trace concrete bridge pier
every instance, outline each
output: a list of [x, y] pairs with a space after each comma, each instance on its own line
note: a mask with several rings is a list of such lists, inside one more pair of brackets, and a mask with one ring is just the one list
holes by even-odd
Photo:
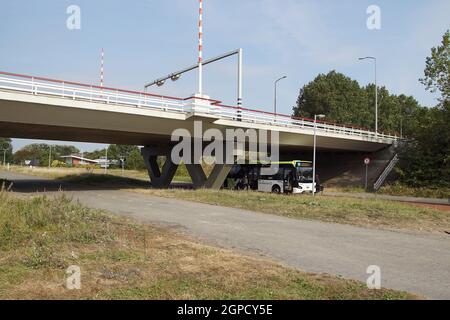
[[[176, 172], [178, 165], [171, 161], [171, 156], [172, 146], [145, 146], [141, 151], [146, 166], [148, 171], [152, 186], [161, 189], [168, 188], [172, 181]], [[233, 166], [232, 164], [224, 164], [216, 163], [208, 178], [201, 165], [192, 160], [192, 164], [186, 164], [187, 170], [192, 180], [195, 189], [205, 188], [210, 189], [219, 190], [222, 186], [229, 173]], [[165, 162], [162, 167], [162, 169], [159, 168], [158, 161], [159, 156], [165, 156]]]
[[216, 163], [208, 178], [206, 175], [201, 165], [197, 164], [187, 164], [186, 166], [189, 173], [191, 177], [193, 182], [194, 188], [204, 188], [208, 189], [219, 190], [222, 186], [229, 173], [233, 166], [234, 165], [228, 164], [217, 164]]
[[[171, 149], [166, 146], [147, 146], [141, 149], [141, 153], [144, 159], [145, 164], [153, 187], [161, 189], [168, 188], [172, 181], [178, 167], [178, 165], [172, 162], [170, 158]], [[160, 169], [157, 161], [159, 156], [164, 156], [166, 159], [161, 169]]]

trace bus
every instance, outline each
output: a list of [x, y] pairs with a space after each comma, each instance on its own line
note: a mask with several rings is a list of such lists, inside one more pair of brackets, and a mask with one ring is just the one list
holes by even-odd
[[[269, 167], [271, 163], [263, 163], [259, 162], [255, 163], [243, 164], [234, 165], [229, 174], [224, 184], [224, 188], [238, 190], [252, 190], [264, 192], [279, 193], [292, 193], [296, 194], [309, 193], [313, 193], [313, 170], [311, 161], [295, 160], [290, 161], [272, 162], [278, 166], [278, 171], [272, 175], [263, 175], [261, 169], [265, 167]], [[316, 175], [314, 192], [322, 192], [324, 187], [320, 185], [318, 174]]]

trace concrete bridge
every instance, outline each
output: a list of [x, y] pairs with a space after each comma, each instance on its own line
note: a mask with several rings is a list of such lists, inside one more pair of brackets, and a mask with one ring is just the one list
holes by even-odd
[[[202, 97], [177, 98], [141, 92], [103, 87], [72, 82], [10, 73], [0, 71], [0, 136], [6, 137], [140, 145], [145, 146], [143, 153], [154, 186], [165, 187], [169, 185], [176, 170], [176, 166], [168, 160], [160, 172], [156, 165], [156, 157], [170, 154], [170, 140], [172, 132], [176, 129], [183, 128], [193, 134], [194, 121], [201, 121], [204, 130], [214, 128], [224, 131], [228, 128], [236, 128], [275, 131], [279, 133], [280, 157], [309, 159], [313, 143], [314, 122], [310, 119], [296, 118], [291, 116], [244, 108], [223, 105], [220, 101]], [[356, 159], [362, 162], [363, 156], [369, 156], [380, 164], [371, 171], [371, 180], [375, 180], [392, 157], [391, 147], [397, 141], [397, 137], [385, 134], [380, 134], [356, 127], [318, 121], [317, 127], [318, 168], [331, 173], [321, 177], [327, 179], [339, 174], [343, 164], [349, 164]], [[220, 186], [230, 170], [226, 165], [217, 165], [210, 177], [206, 177], [200, 166], [190, 165], [188, 169], [196, 186], [216, 188]]]

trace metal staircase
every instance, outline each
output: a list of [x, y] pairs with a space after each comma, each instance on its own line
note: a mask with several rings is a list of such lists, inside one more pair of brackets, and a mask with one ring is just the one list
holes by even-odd
[[391, 159], [389, 163], [381, 174], [376, 181], [374, 185], [374, 190], [377, 191], [378, 191], [385, 181], [388, 176], [391, 172], [395, 166], [399, 161], [399, 157], [398, 154], [395, 154], [393, 158]]

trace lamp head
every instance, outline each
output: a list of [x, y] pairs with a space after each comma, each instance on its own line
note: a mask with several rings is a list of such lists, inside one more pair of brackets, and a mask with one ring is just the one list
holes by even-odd
[[163, 86], [165, 84], [165, 80], [161, 80], [157, 82], [156, 81], [156, 85], [159, 87]]
[[371, 56], [366, 56], [368, 57], [361, 57], [357, 59], [361, 61], [362, 60], [371, 59], [376, 60], [376, 58]]

